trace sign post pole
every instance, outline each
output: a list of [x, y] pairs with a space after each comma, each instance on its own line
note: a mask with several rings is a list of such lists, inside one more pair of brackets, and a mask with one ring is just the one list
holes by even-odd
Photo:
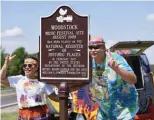
[[61, 82], [59, 88], [59, 94], [60, 108], [60, 112], [59, 116], [60, 114], [60, 119], [58, 120], [68, 120], [68, 103], [69, 89], [68, 84], [65, 82]]

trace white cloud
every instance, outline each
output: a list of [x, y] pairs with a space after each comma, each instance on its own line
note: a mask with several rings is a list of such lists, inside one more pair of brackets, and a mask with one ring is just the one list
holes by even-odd
[[[26, 52], [30, 53], [34, 53], [38, 52], [39, 48], [39, 44], [36, 44], [36, 41], [31, 39], [28, 40], [30, 40], [29, 42], [26, 38], [22, 38], [22, 40], [20, 39], [12, 39], [12, 37], [10, 37], [4, 40], [4, 39], [1, 40], [1, 44], [2, 48], [6, 49], [5, 50], [5, 53], [9, 53], [10, 54], [18, 48], [20, 47], [24, 47]], [[34, 46], [35, 44], [35, 48]]]
[[153, 21], [154, 23], [154, 13], [151, 13], [150, 15], [149, 13], [146, 19], [149, 21]]
[[14, 37], [23, 36], [24, 34], [23, 35], [23, 30], [22, 29], [18, 27], [13, 27], [15, 28], [4, 30], [6, 31], [1, 32], [1, 37]]

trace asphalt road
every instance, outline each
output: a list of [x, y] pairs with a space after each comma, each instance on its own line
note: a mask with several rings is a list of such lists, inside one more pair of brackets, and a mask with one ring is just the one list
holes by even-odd
[[8, 105], [6, 104], [16, 103], [17, 101], [15, 90], [2, 90], [1, 93], [1, 106]]

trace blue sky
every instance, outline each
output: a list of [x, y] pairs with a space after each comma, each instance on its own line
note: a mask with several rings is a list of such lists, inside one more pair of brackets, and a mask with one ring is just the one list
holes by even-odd
[[[81, 15], [90, 15], [89, 29], [91, 36], [102, 36], [106, 41], [108, 46], [112, 45], [119, 41], [123, 41], [144, 40], [150, 40], [154, 41], [154, 1], [148, 2], [143, 1], [141, 2], [136, 2], [132, 1], [126, 2], [122, 1], [118, 2], [92, 1], [80, 1], [76, 2], [72, 1], [65, 2], [67, 1], [45, 1], [47, 2], [41, 1], [2, 1], [1, 4], [1, 43], [3, 47], [7, 53], [11, 53], [17, 48], [21, 46], [25, 47], [26, 51], [29, 53], [33, 53], [38, 52], [39, 47], [39, 43], [38, 39], [40, 34], [40, 18], [44, 16], [48, 16], [52, 14], [59, 6], [64, 5], [68, 5], [77, 13]], [[152, 52], [154, 51], [154, 45], [145, 51], [149, 59], [150, 63], [154, 64], [154, 57]]]

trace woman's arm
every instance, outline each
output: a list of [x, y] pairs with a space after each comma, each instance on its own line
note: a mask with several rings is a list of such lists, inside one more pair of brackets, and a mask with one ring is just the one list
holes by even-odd
[[16, 55], [11, 56], [13, 55], [7, 55], [5, 58], [5, 62], [0, 72], [1, 82], [2, 85], [6, 86], [10, 86], [7, 78], [6, 75], [8, 67], [8, 66], [11, 61]]

